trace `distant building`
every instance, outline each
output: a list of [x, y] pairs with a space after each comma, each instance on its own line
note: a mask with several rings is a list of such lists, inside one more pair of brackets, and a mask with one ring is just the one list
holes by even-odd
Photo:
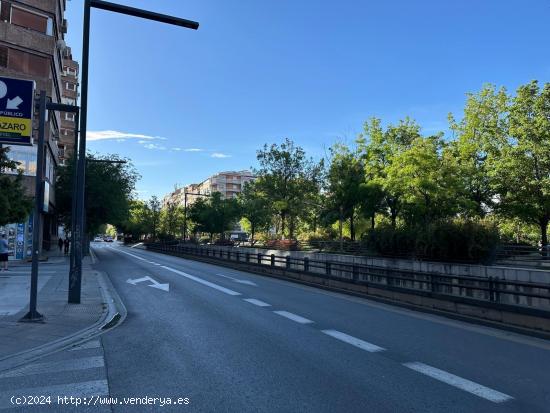
[[197, 184], [192, 184], [179, 188], [164, 197], [163, 202], [163, 207], [170, 203], [174, 203], [178, 205], [184, 206], [185, 198], [185, 194], [187, 191], [187, 206], [191, 205], [199, 198], [204, 198], [201, 196], [192, 194], [197, 194], [210, 195], [215, 192], [219, 192], [223, 199], [235, 198], [242, 190], [246, 182], [254, 181], [255, 177], [250, 170], [245, 170], [241, 171], [228, 171], [220, 172], [212, 176]]
[[[78, 84], [79, 65], [77, 61], [73, 60], [71, 49], [70, 47], [66, 47], [63, 53], [63, 71], [61, 76], [62, 82], [61, 88], [62, 92], [62, 101], [64, 104], [76, 106], [79, 94], [78, 91], [79, 82]], [[61, 124], [58, 144], [60, 165], [64, 165], [74, 155], [75, 137], [75, 113], [60, 112]]]

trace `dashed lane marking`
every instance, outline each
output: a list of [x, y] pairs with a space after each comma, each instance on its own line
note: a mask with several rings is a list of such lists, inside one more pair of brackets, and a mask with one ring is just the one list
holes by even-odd
[[274, 313], [301, 324], [308, 324], [313, 323], [313, 321], [303, 317], [290, 312], [284, 311], [274, 311]]
[[248, 298], [250, 299], [242, 299], [245, 301], [260, 307], [266, 307], [271, 306], [271, 305], [260, 300], [252, 298]]
[[513, 399], [513, 397], [484, 386], [482, 385], [455, 375], [420, 362], [412, 362], [402, 364], [406, 367], [440, 381], [480, 397], [495, 403], [501, 403]]
[[328, 335], [339, 340], [347, 343], [366, 351], [371, 352], [377, 352], [385, 350], [385, 349], [376, 345], [357, 338], [347, 334], [341, 332], [336, 330], [322, 330], [323, 333]]

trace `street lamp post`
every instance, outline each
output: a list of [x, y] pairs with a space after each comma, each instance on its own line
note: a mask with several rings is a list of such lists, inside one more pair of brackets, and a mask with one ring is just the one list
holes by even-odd
[[[37, 161], [35, 191], [35, 205], [33, 219], [33, 233], [31, 279], [29, 306], [29, 311], [20, 321], [28, 321], [39, 322], [43, 321], [43, 315], [37, 311], [38, 274], [38, 270], [40, 246], [40, 234], [42, 230], [41, 217], [43, 209], [44, 185], [44, 162], [45, 136], [45, 126], [47, 110], [69, 112], [75, 114], [75, 141], [76, 139], [79, 122], [79, 107], [77, 106], [48, 102], [46, 92], [44, 90], [40, 92], [39, 109], [39, 124], [37, 148]], [[71, 261], [71, 271], [73, 269]]]
[[[81, 81], [81, 129], [79, 147], [79, 153], [77, 173], [78, 175], [78, 187], [75, 196], [77, 203], [76, 214], [77, 221], [75, 227], [75, 235], [80, 239], [75, 250], [75, 262], [78, 269], [77, 276], [79, 284], [82, 276], [82, 268], [81, 264], [83, 252], [82, 247], [82, 240], [84, 236], [84, 199], [86, 143], [87, 121], [88, 83], [90, 20], [91, 8], [95, 8], [118, 13], [197, 30], [200, 23], [188, 20], [135, 8], [99, 0], [84, 0], [83, 38]], [[80, 303], [80, 291], [78, 294], [71, 297], [69, 302]]]
[[185, 242], [187, 238], [187, 195], [203, 196], [207, 197], [211, 196], [209, 194], [205, 194], [188, 192], [184, 192], [184, 226], [183, 241]]

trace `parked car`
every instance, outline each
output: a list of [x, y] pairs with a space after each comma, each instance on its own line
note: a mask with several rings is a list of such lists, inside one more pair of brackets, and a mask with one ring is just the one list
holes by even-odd
[[93, 241], [96, 242], [102, 242], [103, 240], [100, 236], [96, 236]]
[[107, 242], [113, 242], [113, 238], [110, 236], [106, 236], [105, 238], [104, 236], [104, 241]]

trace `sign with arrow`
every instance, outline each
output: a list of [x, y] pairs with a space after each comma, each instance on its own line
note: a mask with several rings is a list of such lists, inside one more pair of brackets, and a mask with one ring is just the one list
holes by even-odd
[[35, 86], [34, 81], [0, 77], [0, 144], [4, 143], [16, 145], [32, 145], [32, 132], [33, 102]]
[[165, 284], [159, 283], [150, 277], [149, 276], [145, 276], [145, 277], [134, 279], [128, 279], [126, 282], [130, 284], [135, 285], [139, 283], [149, 281], [147, 282], [153, 283], [148, 285], [150, 287], [162, 290], [168, 292], [169, 292], [169, 284], [167, 283]]

